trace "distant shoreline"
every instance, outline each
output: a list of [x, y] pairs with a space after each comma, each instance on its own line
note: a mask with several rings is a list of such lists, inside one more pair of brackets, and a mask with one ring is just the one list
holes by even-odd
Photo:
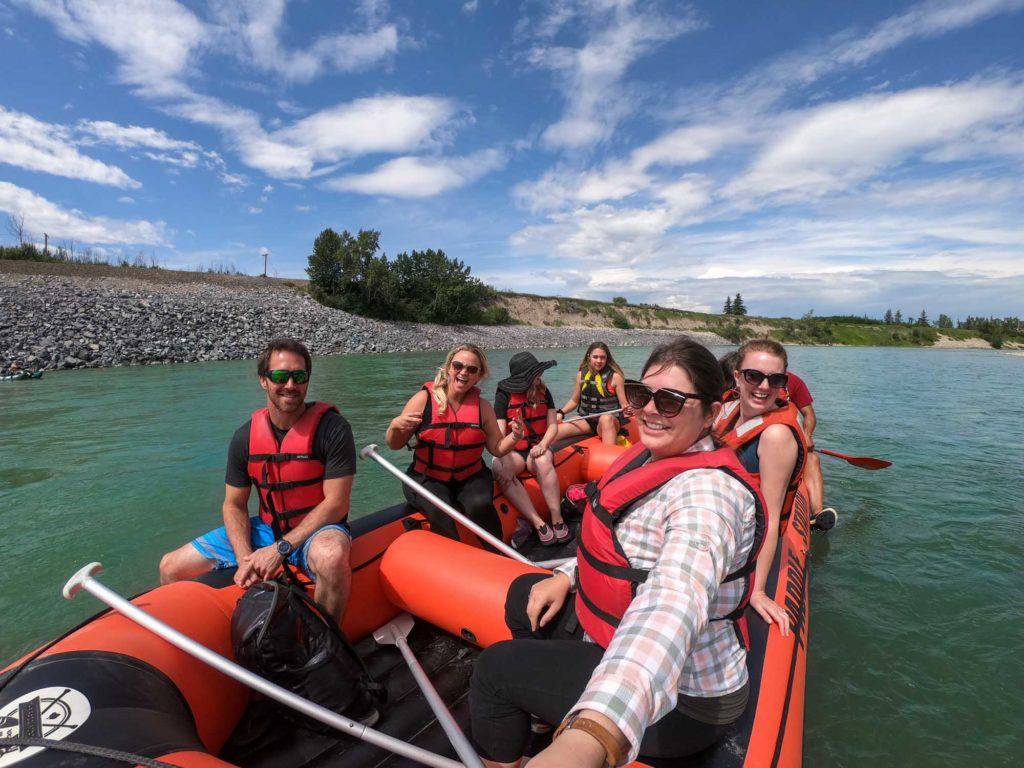
[[[555, 347], [584, 347], [598, 339], [614, 346], [651, 346], [683, 333], [705, 344], [731, 346], [736, 343], [706, 330], [705, 317], [721, 320], [720, 316], [660, 312], [644, 305], [619, 307], [636, 325], [638, 316], [664, 327], [610, 327], [609, 303], [501, 293], [501, 299], [520, 324], [499, 326], [449, 326], [373, 320], [320, 305], [306, 294], [307, 280], [93, 264], [0, 260], [0, 366], [18, 360], [28, 368], [57, 369], [253, 358], [271, 336], [290, 335], [305, 340], [315, 354], [326, 355], [445, 350], [466, 341], [491, 349], [521, 349]], [[933, 348], [992, 348], [981, 338], [955, 338], [939, 332]], [[766, 334], [773, 328], [762, 318], [744, 318], [748, 332]]]

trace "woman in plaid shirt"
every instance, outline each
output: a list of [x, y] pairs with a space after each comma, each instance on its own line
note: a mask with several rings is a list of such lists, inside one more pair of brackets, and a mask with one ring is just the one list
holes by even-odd
[[[748, 690], [746, 655], [731, 621], [722, 620], [745, 601], [748, 577], [763, 530], [763, 504], [742, 469], [696, 468], [683, 471], [633, 504], [612, 524], [616, 546], [636, 573], [647, 572], [614, 629], [595, 621], [587, 598], [566, 599], [576, 589], [579, 570], [574, 560], [549, 577], [530, 574], [513, 583], [506, 602], [506, 619], [516, 639], [491, 646], [479, 659], [471, 685], [472, 736], [487, 766], [518, 766], [529, 732], [531, 715], [564, 725], [550, 747], [530, 761], [531, 768], [601, 766], [632, 761], [639, 754], [655, 757], [679, 757], [699, 751], [718, 740], [745, 709]], [[627, 395], [638, 415], [641, 443], [651, 453], [644, 472], [663, 460], [701, 462], [699, 454], [717, 450], [708, 432], [718, 411], [723, 379], [716, 359], [708, 350], [683, 336], [654, 350], [644, 367], [641, 382], [626, 382]], [[705, 461], [740, 467], [731, 450]], [[601, 645], [591, 634], [611, 638]]]

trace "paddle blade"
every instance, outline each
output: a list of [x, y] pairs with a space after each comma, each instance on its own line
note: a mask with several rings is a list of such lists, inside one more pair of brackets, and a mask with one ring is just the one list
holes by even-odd
[[877, 470], [886, 468], [892, 465], [892, 462], [882, 459], [871, 457], [857, 456], [853, 456], [827, 449], [816, 447], [815, 449], [820, 453], [844, 460], [855, 466], [869, 470]]

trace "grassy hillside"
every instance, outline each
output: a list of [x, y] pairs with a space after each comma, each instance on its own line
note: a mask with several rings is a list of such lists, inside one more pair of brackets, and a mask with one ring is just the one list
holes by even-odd
[[[946, 343], [962, 342], [988, 346], [977, 332], [964, 329], [937, 329], [931, 326], [904, 325], [888, 325], [862, 318], [846, 316], [808, 316], [800, 319], [745, 316], [741, 317], [685, 311], [648, 304], [611, 303], [585, 299], [502, 292], [499, 296], [514, 322], [555, 327], [563, 326], [608, 327], [713, 332], [735, 343], [751, 338], [767, 336], [789, 343], [862, 346], [932, 346], [943, 337], [950, 339]], [[1005, 342], [1011, 346], [1024, 345], [1024, 337], [1011, 337]]]

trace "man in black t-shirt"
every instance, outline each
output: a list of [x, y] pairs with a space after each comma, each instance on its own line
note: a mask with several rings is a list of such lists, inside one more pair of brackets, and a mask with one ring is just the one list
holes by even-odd
[[[233, 581], [243, 588], [274, 576], [285, 559], [311, 576], [316, 583], [314, 596], [340, 623], [348, 600], [351, 577], [350, 563], [351, 533], [346, 522], [357, 454], [350, 425], [332, 406], [305, 401], [312, 364], [307, 348], [294, 339], [276, 339], [261, 353], [257, 365], [260, 384], [267, 394], [267, 408], [250, 419], [235, 432], [229, 445], [223, 513], [224, 525], [163, 556], [160, 565], [161, 583], [190, 578], [211, 570], [238, 567]], [[267, 462], [261, 455], [281, 452], [289, 431], [305, 417], [303, 424], [312, 427], [311, 419], [319, 419], [313, 434], [311, 455], [314, 463], [304, 463], [306, 471], [322, 465], [323, 475], [319, 482], [282, 490], [259, 488], [261, 515], [250, 518], [247, 508], [252, 485], [269, 482], [260, 475], [265, 468], [278, 474], [301, 468], [296, 460]], [[262, 442], [259, 446], [251, 446], [253, 438]]]

